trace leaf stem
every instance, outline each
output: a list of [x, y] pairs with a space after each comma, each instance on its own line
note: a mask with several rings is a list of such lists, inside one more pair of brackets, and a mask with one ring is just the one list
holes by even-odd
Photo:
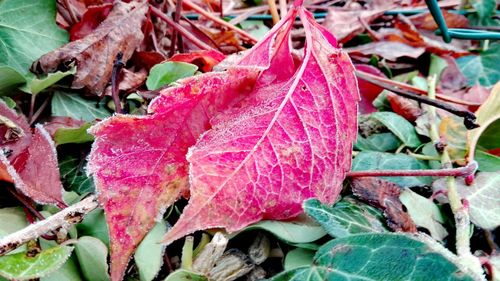
[[249, 43], [255, 44], [258, 40], [254, 37], [243, 30], [219, 18], [218, 18], [206, 11], [202, 8], [189, 0], [183, 0], [183, 4], [190, 8], [194, 10], [201, 15], [211, 20], [216, 23], [226, 27], [231, 30], [233, 30], [237, 33], [246, 38], [251, 42]]
[[[464, 118], [464, 124], [467, 129], [474, 129], [480, 126], [475, 122], [476, 116], [471, 112], [467, 110], [462, 110], [455, 107], [442, 101], [438, 101], [421, 95], [423, 91], [400, 82], [393, 81], [360, 71], [356, 71], [356, 76], [368, 82], [383, 88], [391, 91], [401, 96], [448, 111], [449, 112], [460, 117]], [[443, 95], [439, 97], [443, 100]], [[436, 93], [436, 97], [438, 96]]]
[[[179, 46], [179, 51], [180, 51], [182, 44], [181, 38], [178, 33], [178, 30], [174, 27], [172, 26], [171, 46], [170, 47], [169, 57], [172, 57], [175, 53], [177, 43]], [[177, 0], [175, 5], [174, 22], [178, 24], [179, 23], [182, 7], [182, 0]], [[180, 40], [179, 41], [179, 42], [176, 41]]]
[[[448, 200], [452, 211], [454, 215], [456, 232], [456, 252], [462, 265], [473, 271], [480, 276], [483, 276], [483, 271], [479, 259], [471, 253], [470, 244], [470, 222], [468, 210], [464, 206], [457, 190], [455, 176], [450, 175], [446, 178], [447, 192]], [[437, 128], [438, 124], [437, 116], [435, 107], [429, 107], [430, 126], [429, 133], [431, 140], [437, 145], [441, 139]], [[441, 163], [443, 168], [448, 169], [452, 167], [452, 162], [446, 147], [441, 151], [437, 150], [441, 155]], [[436, 92], [435, 92], [437, 80], [436, 75], [433, 75], [428, 78], [428, 83], [429, 87], [428, 91], [428, 95], [431, 100], [436, 99]], [[474, 172], [471, 173], [473, 176]]]
[[467, 176], [474, 173], [478, 168], [477, 162], [474, 161], [467, 164], [467, 166], [462, 167], [458, 168], [454, 168], [435, 170], [428, 169], [424, 170], [378, 170], [356, 171], [351, 171], [347, 173], [347, 177], [385, 177], [418, 176], [433, 176], [437, 177], [458, 176]]
[[269, 0], [267, 1], [269, 8], [269, 10], [272, 16], [273, 25], [277, 24], [279, 22], [280, 18], [277, 8], [277, 6], [275, 0]]
[[92, 195], [79, 202], [64, 209], [50, 217], [30, 225], [25, 228], [4, 237], [0, 239], [0, 256], [4, 255], [29, 241], [36, 239], [46, 233], [62, 228], [68, 229], [73, 224], [80, 222], [86, 214], [98, 207], [97, 199], [95, 195]]
[[176, 29], [180, 34], [202, 50], [213, 50], [213, 48], [197, 38], [191, 33], [181, 25], [175, 22], [164, 14], [162, 11], [150, 5], [150, 9], [151, 13], [168, 24]]

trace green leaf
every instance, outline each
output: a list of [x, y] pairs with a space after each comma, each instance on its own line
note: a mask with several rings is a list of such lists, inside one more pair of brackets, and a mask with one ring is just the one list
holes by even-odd
[[500, 43], [494, 43], [490, 45], [488, 50], [482, 52], [478, 55], [474, 55], [461, 57], [456, 60], [459, 68], [468, 80], [469, 85], [473, 86], [478, 84], [487, 87], [493, 86], [495, 84], [500, 80], [500, 69], [498, 66], [498, 61], [500, 61]]
[[107, 281], [111, 279], [108, 273], [108, 265], [107, 261], [108, 251], [107, 246], [100, 240], [96, 238], [89, 236], [84, 236], [79, 238], [77, 243], [75, 247], [75, 252], [78, 259], [79, 265], [84, 277], [88, 280], [99, 281]]
[[432, 200], [424, 197], [408, 189], [404, 189], [401, 193], [399, 198], [408, 211], [411, 218], [417, 226], [426, 228], [430, 233], [433, 238], [440, 241], [444, 239], [448, 234], [446, 230], [442, 225], [445, 221], [440, 210], [436, 204], [434, 204]]
[[310, 199], [304, 202], [303, 207], [306, 214], [313, 218], [333, 237], [339, 238], [349, 236], [353, 234], [371, 232], [385, 232], [387, 230], [384, 224], [384, 218], [381, 212], [375, 208], [360, 202], [351, 198], [345, 198], [331, 206], [323, 205], [318, 199]]
[[74, 255], [72, 255], [64, 265], [56, 271], [52, 273], [47, 276], [40, 279], [42, 281], [81, 281], [83, 280], [80, 274]]
[[335, 239], [321, 247], [315, 255], [313, 265], [301, 267], [281, 273], [269, 280], [276, 281], [289, 280], [314, 281], [333, 280], [337, 281], [386, 280], [431, 280], [435, 281], [448, 280], [473, 280], [473, 278], [465, 274], [452, 262], [428, 245], [409, 236], [400, 234], [386, 233], [382, 234], [359, 234], [343, 238]]
[[67, 260], [71, 254], [73, 247], [65, 246], [58, 246], [45, 250], [44, 250], [34, 257], [28, 257], [25, 252], [4, 256], [0, 256], [0, 276], [10, 279], [25, 280], [43, 277], [59, 269]]
[[[377, 152], [366, 152], [362, 151], [354, 159], [352, 163], [352, 171], [375, 170], [415, 170], [428, 169], [428, 166], [423, 162], [405, 154], [396, 154]], [[395, 183], [403, 187], [407, 187], [429, 185], [432, 181], [432, 177], [382, 177], [382, 178]]]
[[68, 33], [58, 27], [55, 20], [56, 16], [56, 0], [2, 0], [0, 4], [0, 63], [8, 65], [23, 75], [27, 74], [29, 68], [33, 62], [41, 56], [59, 47], [68, 41]]
[[84, 124], [79, 128], [61, 128], [56, 131], [54, 135], [54, 140], [57, 145], [72, 143], [81, 143], [92, 142], [94, 139], [93, 135], [89, 134], [86, 130], [94, 124], [88, 122]]
[[19, 89], [27, 93], [35, 95], [56, 83], [65, 77], [76, 74], [76, 67], [74, 67], [69, 70], [64, 72], [60, 71], [54, 73], [50, 73], [43, 76], [45, 77], [39, 78], [33, 76], [29, 78], [25, 85], [24, 85]]
[[[26, 81], [22, 74], [21, 74], [17, 71], [11, 67], [4, 65], [0, 65], [0, 95], [9, 95], [11, 90], [12, 90], [17, 86], [22, 84], [26, 82]], [[0, 19], [0, 23], [1, 25], [1, 21]]]
[[403, 142], [406, 146], [414, 148], [421, 144], [414, 127], [410, 122], [395, 113], [391, 112], [376, 112], [372, 114], [371, 113], [370, 118], [377, 120], [383, 124]]
[[159, 221], [154, 227], [147, 235], [140, 244], [136, 251], [134, 255], [134, 259], [138, 269], [141, 281], [148, 281], [153, 280], [160, 270], [163, 263], [163, 255], [165, 247], [164, 245], [160, 245], [159, 242], [166, 233], [167, 231], [167, 227], [164, 221]]
[[79, 235], [84, 236], [90, 236], [95, 237], [99, 239], [109, 247], [109, 234], [103, 210], [99, 208], [87, 214], [82, 222], [76, 225]]
[[304, 215], [302, 215], [291, 221], [261, 221], [255, 224], [248, 226], [243, 230], [247, 230], [260, 229], [265, 230], [273, 234], [278, 238], [288, 243], [307, 243], [315, 241], [321, 238], [326, 235], [325, 230], [319, 225], [311, 219]]
[[77, 94], [68, 93], [60, 91], [56, 91], [52, 99], [52, 116], [66, 116], [71, 117], [77, 120], [83, 120], [89, 122], [93, 121], [96, 119], [103, 119], [111, 115], [109, 111], [105, 109], [103, 105], [99, 104], [95, 101], [84, 99]]
[[163, 281], [206, 281], [209, 280], [205, 277], [196, 273], [188, 271], [189, 270], [179, 269], [168, 275], [166, 279]]
[[497, 155], [490, 154], [481, 150], [476, 150], [475, 155], [475, 159], [478, 163], [479, 167], [478, 170], [485, 172], [495, 172], [500, 171], [500, 157], [496, 156]]
[[[463, 178], [457, 178], [456, 181], [457, 189], [462, 198], [466, 199], [469, 203], [470, 217], [472, 222], [476, 225], [482, 228], [492, 230], [500, 225], [500, 172], [478, 172], [472, 185], [467, 186]], [[446, 190], [446, 179], [442, 178], [433, 183], [433, 188]]]
[[472, 5], [476, 11], [476, 13], [471, 14], [468, 18], [470, 22], [469, 24], [472, 26], [482, 25], [483, 26], [498, 26], [500, 22], [498, 19], [493, 18], [496, 12], [496, 7], [497, 5], [496, 0], [471, 0]]
[[305, 249], [301, 248], [297, 248], [293, 250], [288, 252], [285, 258], [284, 265], [284, 270], [290, 270], [298, 267], [305, 266], [311, 266], [313, 262], [315, 251]]
[[61, 179], [65, 187], [79, 194], [82, 194], [94, 192], [95, 188], [94, 182], [92, 177], [88, 177], [85, 172], [84, 169], [86, 163], [81, 159], [75, 156], [67, 154], [59, 161], [59, 166]]
[[167, 85], [178, 80], [182, 78], [193, 76], [198, 69], [196, 65], [191, 64], [182, 62], [166, 62], [155, 65], [151, 69], [149, 75], [146, 81], [146, 85], [149, 90], [155, 90], [160, 88], [165, 85]]
[[[10, 207], [8, 208], [4, 208], [0, 209], [0, 222], [9, 222], [7, 223], [0, 223], [0, 238], [4, 237], [8, 235], [24, 228], [29, 225], [26, 219], [26, 215], [21, 207]], [[13, 254], [27, 250], [25, 245], [24, 245], [9, 253]]]
[[369, 151], [377, 151], [384, 152], [393, 150], [397, 149], [401, 145], [401, 141], [392, 133], [381, 133], [377, 134], [373, 134], [365, 138], [358, 134], [356, 142], [353, 147], [358, 150]]
[[444, 70], [448, 67], [448, 64], [446, 60], [434, 54], [431, 54], [431, 59], [429, 71], [429, 76], [432, 75], [436, 75], [437, 79], [437, 83], [438, 83]]
[[263, 38], [267, 33], [270, 29], [270, 28], [265, 25], [263, 21], [259, 20], [246, 20], [240, 23], [241, 27], [251, 35], [258, 39], [259, 40]]

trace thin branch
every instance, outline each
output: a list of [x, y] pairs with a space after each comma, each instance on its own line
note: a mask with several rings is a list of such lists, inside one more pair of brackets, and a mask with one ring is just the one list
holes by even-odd
[[351, 171], [347, 173], [347, 177], [372, 177], [381, 176], [389, 177], [412, 176], [434, 176], [438, 177], [457, 176], [467, 176], [474, 173], [477, 170], [478, 166], [477, 162], [474, 161], [469, 163], [465, 167], [456, 168], [433, 170], [428, 169], [426, 170], [379, 170], [357, 171]]
[[47, 97], [42, 104], [33, 115], [30, 120], [29, 125], [31, 126], [38, 118], [43, 111], [47, 106], [50, 100], [50, 97]]
[[189, 0], [183, 0], [183, 4], [190, 8], [194, 10], [201, 15], [211, 20], [216, 23], [226, 27], [229, 29], [233, 30], [237, 33], [246, 38], [251, 42], [249, 43], [256, 43], [258, 40], [254, 37], [243, 30], [221, 19], [216, 17], [199, 6]]
[[[410, 86], [406, 84], [393, 81], [360, 71], [356, 71], [356, 76], [359, 78], [393, 92], [404, 97], [445, 110], [451, 113], [460, 117], [464, 118], [464, 124], [467, 129], [473, 129], [480, 126], [475, 122], [476, 116], [471, 112], [466, 110], [462, 110], [457, 108], [453, 106], [440, 101], [423, 96], [421, 94], [426, 92]], [[440, 98], [444, 100], [443, 96]]]
[[[172, 57], [175, 53], [176, 46], [178, 38], [180, 40], [181, 38], [178, 33], [178, 30], [174, 27], [172, 25], [172, 30], [171, 43], [169, 57]], [[176, 3], [174, 17], [174, 22], [178, 24], [179, 22], [182, 9], [182, 0], [177, 0]], [[179, 41], [179, 45], [180, 47], [183, 43]]]
[[275, 0], [269, 0], [267, 1], [269, 8], [269, 10], [272, 16], [273, 25], [277, 24], [279, 22], [280, 18], [277, 8], [277, 6]]
[[[356, 71], [356, 76], [373, 84], [389, 90], [399, 91], [399, 92], [403, 91], [409, 93], [414, 93], [412, 94], [427, 96], [427, 92], [426, 91], [410, 85], [396, 81], [391, 80], [368, 73], [361, 71]], [[469, 102], [461, 100], [445, 95], [437, 93], [436, 98], [440, 100], [445, 101], [456, 104], [468, 106], [477, 106], [481, 104]]]
[[93, 194], [79, 202], [64, 209], [50, 217], [46, 218], [46, 219], [30, 225], [23, 229], [14, 233], [8, 235], [0, 239], [0, 257], [29, 241], [36, 239], [49, 232], [54, 231], [60, 228], [68, 228], [73, 224], [80, 222], [86, 214], [98, 207], [97, 199]]
[[122, 61], [123, 54], [122, 52], [118, 52], [115, 59], [112, 71], [111, 81], [111, 85], [112, 97], [114, 102], [115, 108], [115, 112], [119, 113], [123, 113], [119, 96], [119, 88], [118, 81], [120, 72], [124, 65]]
[[202, 50], [213, 50], [213, 48], [204, 42], [202, 41], [197, 38], [180, 24], [176, 23], [171, 19], [165, 15], [162, 11], [152, 6], [150, 6], [150, 10], [152, 14], [164, 21], [171, 26], [177, 29], [180, 34]]

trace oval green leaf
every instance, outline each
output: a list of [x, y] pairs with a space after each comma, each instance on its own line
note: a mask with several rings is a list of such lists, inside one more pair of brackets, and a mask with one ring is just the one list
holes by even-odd
[[167, 85], [180, 79], [188, 77], [193, 76], [198, 69], [197, 66], [189, 63], [179, 62], [166, 62], [155, 65], [151, 69], [149, 75], [146, 81], [146, 85], [149, 90], [155, 90], [160, 88], [165, 85]]
[[164, 221], [162, 221], [157, 223], [151, 231], [147, 235], [140, 244], [136, 251], [134, 255], [134, 259], [138, 269], [141, 281], [148, 281], [153, 280], [160, 270], [163, 263], [163, 255], [165, 247], [164, 245], [160, 245], [159, 242], [166, 233], [167, 231], [167, 227]]
[[75, 247], [75, 252], [78, 259], [79, 264], [84, 277], [88, 280], [99, 281], [107, 281], [111, 279], [108, 273], [108, 265], [107, 261], [108, 251], [107, 246], [100, 240], [96, 238], [89, 236], [84, 236], [79, 238], [77, 243]]
[[472, 277], [463, 272], [453, 263], [424, 243], [402, 234], [382, 233], [378, 234], [360, 234], [333, 240], [321, 247], [315, 255], [313, 265], [298, 268], [281, 273], [269, 280], [275, 281], [294, 280], [308, 281], [339, 280], [426, 280], [441, 281], [462, 280], [473, 281]]
[[391, 112], [376, 112], [372, 114], [369, 117], [377, 120], [383, 124], [403, 142], [406, 146], [414, 148], [420, 146], [421, 142], [418, 137], [414, 127], [411, 123], [402, 117], [395, 113]]
[[310, 199], [304, 202], [303, 206], [305, 213], [314, 219], [333, 237], [339, 238], [349, 236], [353, 234], [371, 232], [385, 232], [387, 229], [384, 224], [384, 218], [381, 212], [375, 208], [360, 202], [351, 198], [344, 198], [333, 206], [322, 205], [318, 199]]
[[58, 246], [45, 250], [44, 250], [34, 257], [27, 257], [25, 252], [3, 256], [0, 257], [0, 275], [8, 279], [25, 280], [43, 277], [57, 270], [67, 261], [71, 254], [73, 247], [65, 246]]

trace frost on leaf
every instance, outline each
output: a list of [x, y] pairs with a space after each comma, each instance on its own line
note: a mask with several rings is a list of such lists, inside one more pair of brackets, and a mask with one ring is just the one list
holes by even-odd
[[[352, 144], [356, 136], [357, 102], [359, 98], [354, 69], [346, 53], [337, 48], [337, 42], [330, 33], [316, 23], [310, 14], [302, 7], [295, 7], [264, 39], [242, 58], [239, 65], [252, 65], [264, 69], [257, 81], [253, 92], [237, 106], [212, 120], [213, 128], [204, 134], [188, 154], [190, 165], [190, 201], [179, 220], [164, 238], [163, 242], [167, 244], [197, 230], [222, 227], [231, 232], [263, 219], [287, 219], [298, 215], [302, 210], [301, 205], [306, 198], [317, 197], [324, 203], [333, 203], [341, 190], [341, 185], [346, 173], [350, 168]], [[306, 45], [301, 59], [297, 63], [290, 49], [290, 32], [293, 21], [298, 14], [303, 24], [306, 36]]]
[[16, 188], [36, 202], [44, 204], [55, 204], [59, 206], [64, 206], [62, 195], [62, 185], [60, 181], [60, 176], [58, 168], [57, 156], [54, 144], [49, 134], [43, 127], [38, 125], [33, 134], [24, 116], [18, 114], [4, 103], [0, 101], [0, 179], [15, 183]]
[[131, 255], [147, 233], [154, 225], [155, 219], [184, 192], [188, 192], [187, 185], [188, 164], [185, 156], [190, 146], [194, 145], [199, 136], [210, 127], [209, 121], [211, 117], [241, 99], [245, 94], [250, 92], [257, 77], [258, 71], [248, 68], [239, 68], [221, 72], [214, 72], [189, 78], [179, 81], [181, 85], [175, 88], [169, 88], [151, 103], [148, 110], [153, 114], [144, 116], [116, 115], [97, 124], [89, 130], [96, 138], [89, 159], [88, 173], [93, 174], [100, 201], [104, 208], [110, 234], [111, 252], [111, 272], [112, 280], [121, 280]]

